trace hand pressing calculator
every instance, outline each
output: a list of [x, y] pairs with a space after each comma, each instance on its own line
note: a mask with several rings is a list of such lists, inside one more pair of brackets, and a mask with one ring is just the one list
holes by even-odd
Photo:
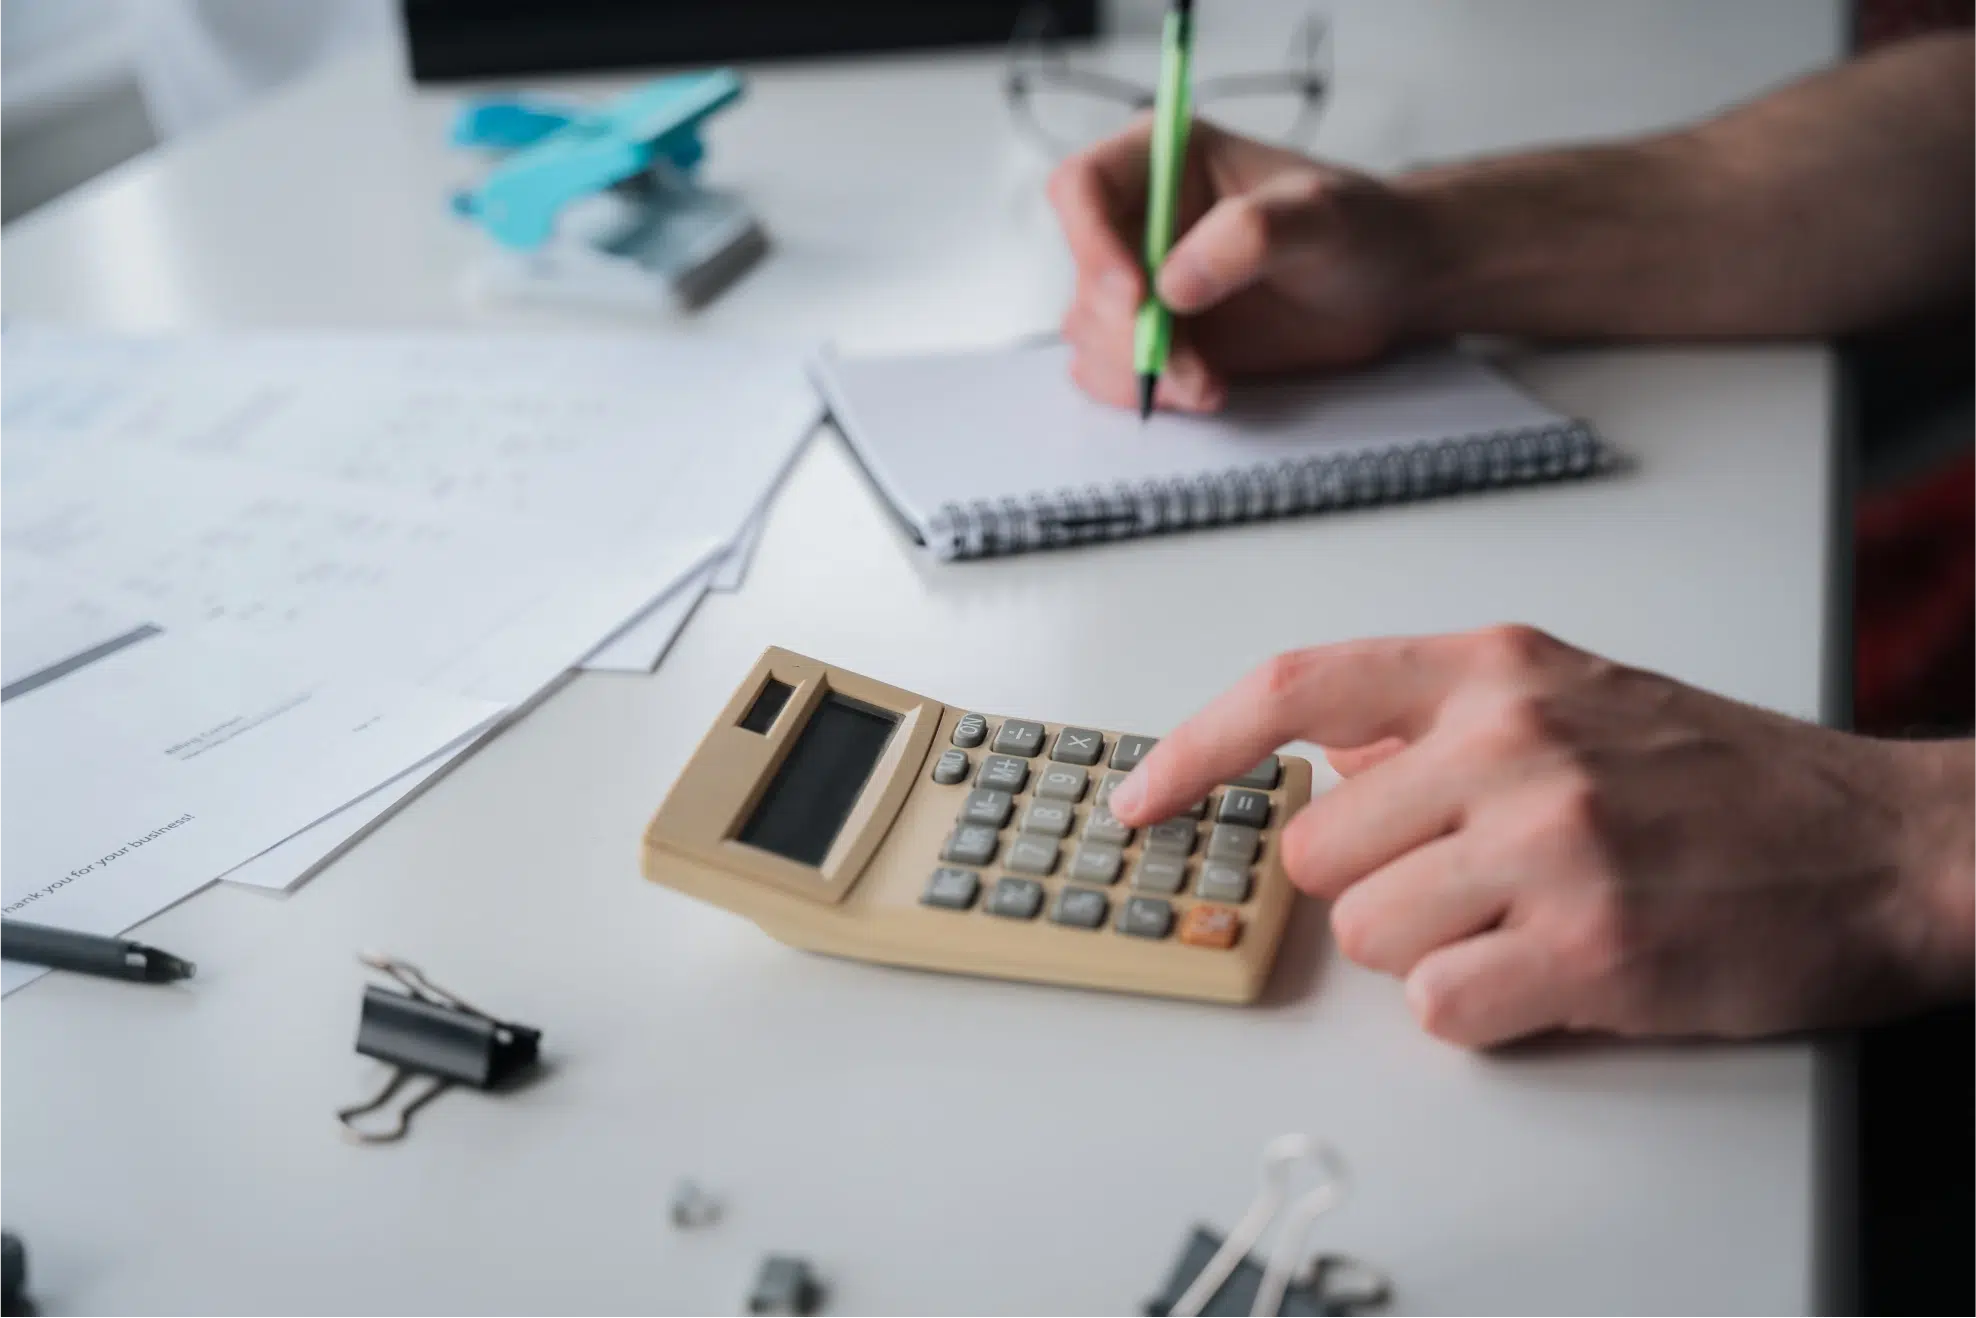
[[1155, 743], [1154, 737], [966, 711], [782, 649], [770, 648], [736, 691], [645, 831], [642, 868], [650, 879], [746, 916], [784, 943], [829, 954], [928, 969], [1228, 1002], [1252, 1002], [1265, 985], [1294, 897], [1280, 860], [1280, 827], [1310, 798], [1311, 768], [1303, 759], [1273, 756], [1180, 815], [1135, 832], [1107, 809], [1108, 796]]

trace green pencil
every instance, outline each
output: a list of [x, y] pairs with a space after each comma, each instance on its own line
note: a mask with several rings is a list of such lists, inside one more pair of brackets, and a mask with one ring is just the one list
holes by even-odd
[[1158, 295], [1154, 283], [1173, 241], [1190, 120], [1189, 71], [1192, 39], [1191, 0], [1174, 0], [1164, 22], [1161, 65], [1150, 144], [1149, 182], [1144, 253], [1148, 293], [1136, 317], [1134, 357], [1138, 377], [1142, 421], [1151, 415], [1158, 380], [1167, 365], [1173, 317]]

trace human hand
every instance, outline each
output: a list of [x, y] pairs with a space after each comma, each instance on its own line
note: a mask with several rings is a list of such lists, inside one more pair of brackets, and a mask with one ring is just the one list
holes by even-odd
[[[1426, 245], [1421, 226], [1402, 194], [1376, 180], [1231, 134], [1205, 121], [1193, 122], [1181, 187], [1177, 240], [1158, 275], [1158, 291], [1176, 316], [1174, 345], [1155, 400], [1165, 407], [1206, 412], [1221, 406], [1229, 378], [1355, 364], [1379, 354], [1404, 332]], [[1137, 403], [1132, 357], [1134, 317], [1145, 293], [1141, 260], [1147, 183], [1149, 124], [1143, 122], [1059, 165], [1048, 188], [1076, 264], [1076, 294], [1061, 327], [1073, 350], [1072, 376], [1089, 394], [1120, 407]]]
[[1554, 1028], [1646, 1035], [1748, 1036], [1861, 1021], [1970, 992], [1976, 878], [1972, 878], [1972, 743], [1895, 743], [1842, 734], [1734, 702], [1579, 651], [1529, 628], [1507, 627], [1460, 635], [1347, 643], [1288, 653], [1270, 661], [1160, 742], [1110, 800], [1114, 813], [1135, 828], [1170, 816], [1287, 741], [1303, 737], [1327, 746], [1345, 780], [1303, 809], [1281, 832], [1282, 861], [1297, 887], [1334, 901], [1330, 922], [1342, 952], [1367, 966], [1404, 978], [1408, 1003], [1429, 1032], [1475, 1048]]

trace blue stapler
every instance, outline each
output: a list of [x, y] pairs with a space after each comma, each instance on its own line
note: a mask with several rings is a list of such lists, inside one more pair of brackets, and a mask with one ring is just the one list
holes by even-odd
[[707, 118], [740, 98], [744, 86], [735, 71], [718, 70], [660, 78], [599, 107], [580, 107], [526, 99], [481, 99], [464, 105], [452, 129], [453, 144], [493, 152], [497, 161], [479, 183], [454, 195], [452, 207], [494, 239], [502, 281], [511, 292], [612, 299], [648, 299], [656, 286], [687, 307], [701, 306], [757, 260], [767, 249], [766, 235], [752, 213], [734, 197], [700, 186], [694, 175], [705, 154], [700, 128]]

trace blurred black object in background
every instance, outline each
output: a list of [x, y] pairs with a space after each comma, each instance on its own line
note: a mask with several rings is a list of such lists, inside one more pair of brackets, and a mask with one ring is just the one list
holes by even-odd
[[693, 64], [981, 44], [1005, 45], [1024, 11], [1046, 10], [1057, 34], [1074, 37], [1096, 35], [1099, 0], [876, 0], [401, 0], [413, 78], [420, 82], [682, 64]]

